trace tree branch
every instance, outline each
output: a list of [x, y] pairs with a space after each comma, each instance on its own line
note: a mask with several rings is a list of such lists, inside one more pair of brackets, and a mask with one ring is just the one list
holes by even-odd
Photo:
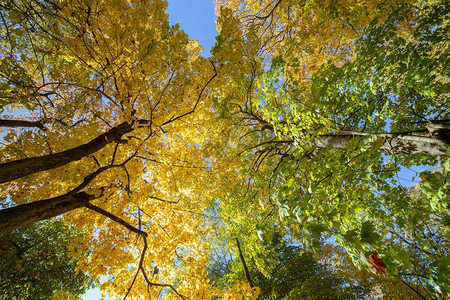
[[407, 282], [400, 278], [400, 281], [413, 291], [421, 298], [424, 299], [428, 299], [425, 297], [421, 294], [414, 288], [409, 284]]
[[235, 238], [238, 250], [241, 263], [243, 267], [244, 273], [247, 280], [250, 285], [251, 288], [255, 287], [254, 286], [250, 276], [250, 274], [241, 250], [239, 239], [237, 237]]
[[196, 109], [203, 93], [206, 88], [210, 83], [217, 75], [217, 71], [215, 65], [210, 61], [214, 69], [214, 74], [203, 87], [200, 92], [198, 96], [195, 104], [191, 111], [185, 113], [176, 117], [173, 117], [168, 120], [169, 121], [164, 122], [161, 126], [163, 126], [173, 122], [181, 118], [194, 112]]
[[79, 201], [81, 200], [86, 202], [102, 197], [102, 192], [100, 189], [99, 192], [94, 194], [90, 194], [84, 191], [76, 193], [67, 193], [63, 195], [48, 199], [34, 202], [0, 210], [0, 234], [7, 234], [19, 227], [25, 226], [36, 222], [58, 216], [67, 212], [85, 206]]
[[44, 131], [45, 131], [48, 129], [43, 126], [43, 122], [41, 121], [32, 121], [16, 120], [12, 120], [0, 119], [0, 127], [21, 127], [38, 128]]
[[131, 225], [127, 222], [103, 209], [88, 202], [83, 200], [82, 202], [83, 206], [89, 209], [101, 214], [106, 217], [121, 225], [125, 227], [131, 231], [140, 235], [147, 238], [148, 234], [147, 233], [139, 229], [138, 229]]
[[143, 266], [146, 251], [148, 247], [146, 236], [143, 236], [144, 246], [143, 250], [142, 251], [138, 269], [133, 279], [131, 284], [126, 293], [123, 299], [124, 300], [127, 298], [134, 284], [139, 273], [140, 272], [142, 273], [147, 284], [149, 286], [167, 287], [173, 290], [175, 294], [179, 296], [181, 299], [185, 300], [189, 300], [191, 299], [179, 293], [173, 286], [174, 285], [167, 284], [163, 284], [151, 282], [146, 273]]
[[79, 146], [59, 153], [46, 155], [38, 157], [23, 159], [0, 164], [0, 183], [11, 181], [22, 177], [43, 171], [53, 169], [81, 159], [96, 152], [118, 138], [132, 130], [132, 125], [127, 122], [124, 122], [119, 125], [111, 129], [107, 132], [101, 135], [87, 143]]
[[277, 2], [272, 9], [267, 15], [260, 17], [262, 16], [254, 16], [258, 19], [264, 20], [272, 16], [275, 10], [279, 5], [282, 1], [283, 0], [278, 0]]
[[20, 205], [6, 209], [0, 210], [0, 234], [8, 233], [17, 228], [31, 224], [38, 221], [48, 219], [65, 213], [77, 208], [83, 207], [87, 203], [92, 200], [102, 197], [104, 188], [99, 189], [92, 194], [89, 194], [84, 191], [80, 191], [83, 189], [102, 172], [115, 167], [121, 167], [133, 157], [133, 155], [120, 165], [109, 165], [98, 169], [94, 172], [85, 177], [82, 183], [70, 191], [63, 195], [44, 200], [37, 201], [30, 203]]
[[[439, 156], [445, 156], [448, 146], [450, 145], [443, 140], [424, 136], [402, 135], [398, 135], [381, 133], [377, 134], [369, 133], [362, 133], [350, 135], [321, 135], [309, 144], [317, 148], [332, 147], [338, 149], [342, 149], [347, 148], [347, 144], [351, 139], [360, 138], [364, 136], [374, 136], [384, 138], [384, 141], [380, 148], [381, 151], [394, 154], [419, 154]], [[361, 143], [365, 144], [368, 142], [362, 138]]]

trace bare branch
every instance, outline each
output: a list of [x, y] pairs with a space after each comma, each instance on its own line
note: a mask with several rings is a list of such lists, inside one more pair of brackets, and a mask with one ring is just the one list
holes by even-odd
[[246, 263], [241, 250], [239, 239], [237, 237], [235, 238], [241, 263], [243, 267], [244, 273], [247, 280], [250, 285], [251, 288], [255, 287], [254, 286], [250, 276], [250, 274]]
[[34, 128], [38, 128], [44, 131], [45, 131], [48, 129], [43, 126], [43, 122], [41, 121], [34, 121], [14, 120], [10, 120], [0, 119], [0, 127], [23, 127]]

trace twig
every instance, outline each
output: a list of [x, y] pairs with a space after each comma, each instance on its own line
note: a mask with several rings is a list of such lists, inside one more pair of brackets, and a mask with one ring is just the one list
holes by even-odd
[[164, 122], [161, 126], [163, 126], [173, 122], [181, 118], [194, 112], [195, 111], [203, 93], [206, 88], [210, 83], [217, 75], [217, 71], [215, 66], [211, 60], [210, 62], [214, 69], [214, 74], [203, 87], [200, 92], [198, 96], [194, 106], [191, 111], [187, 112], [176, 117], [171, 117], [168, 121]]

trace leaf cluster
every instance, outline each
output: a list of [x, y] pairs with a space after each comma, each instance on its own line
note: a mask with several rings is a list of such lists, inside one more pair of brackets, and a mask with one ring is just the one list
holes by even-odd
[[68, 255], [69, 245], [73, 239], [83, 239], [84, 237], [77, 229], [58, 220], [49, 220], [15, 230], [11, 234], [0, 236], [1, 243], [0, 258], [0, 299], [51, 299], [54, 294], [61, 290], [71, 296], [80, 296], [88, 289], [94, 287], [94, 282], [91, 277], [79, 270], [78, 265], [79, 257]]

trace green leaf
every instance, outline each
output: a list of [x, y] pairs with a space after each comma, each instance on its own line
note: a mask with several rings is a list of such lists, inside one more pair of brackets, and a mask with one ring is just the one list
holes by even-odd
[[400, 263], [409, 268], [413, 267], [413, 265], [411, 261], [410, 260], [410, 252], [406, 250], [401, 246], [394, 246], [390, 248], [390, 252], [394, 258], [396, 258]]
[[376, 232], [375, 227], [372, 223], [371, 221], [367, 221], [362, 224], [360, 236], [361, 238], [361, 243], [366, 244], [370, 246], [376, 246], [379, 241], [380, 241], [382, 237], [377, 233]]
[[358, 239], [358, 233], [356, 229], [355, 229], [347, 231], [344, 235], [343, 234], [344, 239], [348, 241], [350, 243], [355, 243]]

